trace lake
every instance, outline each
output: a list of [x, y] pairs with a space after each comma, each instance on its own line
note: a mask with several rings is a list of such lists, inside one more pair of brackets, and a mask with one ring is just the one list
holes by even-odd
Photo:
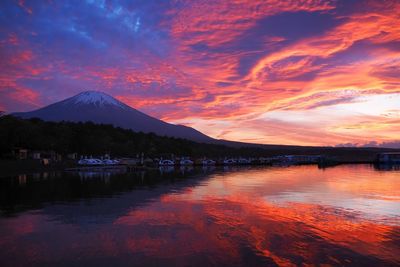
[[370, 165], [344, 165], [323, 169], [309, 165], [305, 166], [230, 168], [203, 168], [164, 169], [146, 172], [124, 173], [74, 173], [56, 172], [0, 178], [0, 266], [220, 266], [291, 266], [312, 265], [367, 266], [391, 266], [400, 265], [400, 169], [377, 169]]

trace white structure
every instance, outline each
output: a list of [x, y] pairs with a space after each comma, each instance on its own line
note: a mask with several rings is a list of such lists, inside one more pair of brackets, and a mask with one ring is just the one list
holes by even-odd
[[216, 161], [210, 159], [206, 159], [202, 161], [202, 165], [205, 166], [214, 166], [216, 163]]
[[223, 161], [224, 165], [232, 165], [237, 163], [235, 159], [226, 159]]
[[242, 164], [243, 165], [252, 163], [251, 162], [251, 161], [247, 159], [243, 158], [239, 158], [237, 162], [239, 163], [237, 164]]
[[119, 161], [115, 159], [113, 160], [108, 158], [104, 159], [90, 158], [81, 158], [78, 162], [79, 165], [99, 166], [100, 165], [117, 165], [120, 163]]
[[159, 166], [174, 166], [175, 164], [175, 162], [171, 160], [162, 160], [162, 158], [159, 162]]
[[105, 165], [115, 165], [119, 164], [119, 161], [117, 160], [108, 159], [104, 159], [103, 161], [102, 159], [102, 163]]
[[183, 166], [193, 165], [194, 163], [192, 160], [188, 159], [183, 159], [180, 161], [180, 165]]
[[99, 159], [91, 158], [87, 159], [82, 159], [78, 161], [78, 164], [81, 165], [91, 165], [89, 166], [103, 165], [103, 161]]

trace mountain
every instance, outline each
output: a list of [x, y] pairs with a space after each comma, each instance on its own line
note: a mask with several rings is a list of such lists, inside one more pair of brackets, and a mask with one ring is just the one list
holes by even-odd
[[214, 142], [214, 139], [190, 127], [179, 125], [170, 124], [145, 114], [102, 92], [94, 91], [86, 91], [67, 99], [30, 112], [25, 112], [15, 113], [12, 115], [26, 119], [31, 118], [39, 118], [46, 121], [61, 121], [82, 122], [91, 121], [95, 123], [110, 124], [119, 127], [132, 130], [138, 132], [143, 132], [148, 133], [152, 132], [158, 135], [187, 139], [199, 142]]

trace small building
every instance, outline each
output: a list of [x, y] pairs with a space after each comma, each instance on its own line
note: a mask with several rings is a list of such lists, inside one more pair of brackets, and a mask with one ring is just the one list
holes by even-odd
[[61, 154], [56, 153], [54, 157], [54, 160], [57, 161], [62, 161], [62, 159], [63, 159]]
[[27, 149], [19, 148], [15, 148], [13, 151], [13, 155], [14, 155], [16, 159], [23, 160], [27, 159], [28, 157], [28, 151]]
[[381, 153], [377, 155], [377, 162], [379, 163], [396, 164], [400, 164], [400, 152], [389, 152], [385, 153]]
[[78, 153], [69, 153], [68, 155], [67, 153], [67, 158], [71, 160], [77, 160], [78, 158]]
[[61, 161], [62, 159], [62, 155], [54, 151], [50, 150], [51, 151], [42, 151], [41, 154], [41, 158], [44, 159], [48, 159], [52, 162], [54, 162]]
[[41, 158], [41, 153], [37, 151], [33, 151], [31, 155], [32, 159], [40, 160]]

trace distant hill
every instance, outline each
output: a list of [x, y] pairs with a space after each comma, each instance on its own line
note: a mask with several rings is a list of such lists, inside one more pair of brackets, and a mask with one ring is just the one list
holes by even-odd
[[152, 132], [161, 136], [167, 136], [186, 139], [199, 142], [214, 142], [214, 139], [190, 127], [179, 125], [174, 125], [152, 117], [141, 112], [104, 93], [96, 91], [88, 91], [79, 94], [67, 99], [30, 112], [23, 112], [11, 114], [25, 119], [34, 118], [39, 118], [46, 121], [53, 121], [58, 122], [62, 121], [81, 122], [85, 122], [90, 121], [95, 123], [110, 124], [119, 127], [132, 130], [136, 132], [141, 132], [148, 133]]

